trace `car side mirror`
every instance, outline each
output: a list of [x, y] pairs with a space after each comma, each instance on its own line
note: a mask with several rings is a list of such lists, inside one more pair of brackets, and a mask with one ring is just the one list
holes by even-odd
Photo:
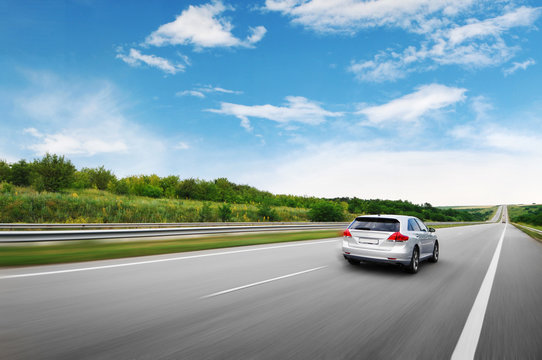
[[428, 232], [435, 232], [436, 230], [435, 229], [430, 227], [428, 230], [430, 231]]

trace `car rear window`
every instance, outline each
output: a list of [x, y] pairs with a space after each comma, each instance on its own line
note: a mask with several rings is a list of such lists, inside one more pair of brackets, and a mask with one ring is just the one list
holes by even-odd
[[358, 218], [351, 224], [350, 229], [357, 230], [383, 231], [388, 231], [395, 232], [399, 231], [400, 227], [399, 221], [395, 219], [385, 218], [370, 218], [365, 217], [361, 218]]

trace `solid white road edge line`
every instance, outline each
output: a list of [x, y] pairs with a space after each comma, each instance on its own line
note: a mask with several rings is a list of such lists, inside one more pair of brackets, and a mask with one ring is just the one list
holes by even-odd
[[267, 283], [274, 281], [291, 277], [314, 271], [328, 267], [326, 266], [321, 266], [314, 268], [286, 275], [265, 280], [245, 285], [217, 292], [202, 297], [199, 299], [204, 299], [217, 296], [236, 291], [255, 286]]
[[506, 224], [496, 248], [492, 259], [481, 286], [457, 344], [451, 357], [451, 360], [464, 360], [473, 359], [476, 351], [489, 299], [501, 251], [503, 241], [508, 224]]
[[331, 240], [314, 241], [292, 244], [280, 245], [238, 250], [207, 254], [203, 254], [161, 259], [133, 262], [127, 263], [106, 265], [100, 266], [80, 268], [32, 273], [19, 274], [0, 276], [0, 280], [5, 279], [19, 278], [28, 277], [48, 275], [67, 273], [75, 272], [96, 270], [113, 268], [148, 264], [164, 262], [199, 258], [223, 255], [268, 250], [282, 248], [302, 246], [312, 245], [333, 242], [337, 242], [336, 238]]

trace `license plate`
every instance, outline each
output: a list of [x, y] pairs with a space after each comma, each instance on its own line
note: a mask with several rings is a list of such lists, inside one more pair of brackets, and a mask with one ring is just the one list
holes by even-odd
[[378, 240], [374, 239], [375, 240], [371, 239], [359, 239], [359, 243], [362, 244], [374, 244], [374, 245], [378, 244]]

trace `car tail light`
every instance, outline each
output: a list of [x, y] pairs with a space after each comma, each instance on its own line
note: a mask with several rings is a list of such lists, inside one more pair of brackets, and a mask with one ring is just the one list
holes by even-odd
[[388, 240], [395, 241], [406, 241], [410, 238], [408, 236], [404, 235], [399, 232], [394, 232], [388, 239]]
[[343, 232], [343, 236], [346, 237], [352, 237], [351, 233], [350, 233], [349, 229], [347, 229]]

